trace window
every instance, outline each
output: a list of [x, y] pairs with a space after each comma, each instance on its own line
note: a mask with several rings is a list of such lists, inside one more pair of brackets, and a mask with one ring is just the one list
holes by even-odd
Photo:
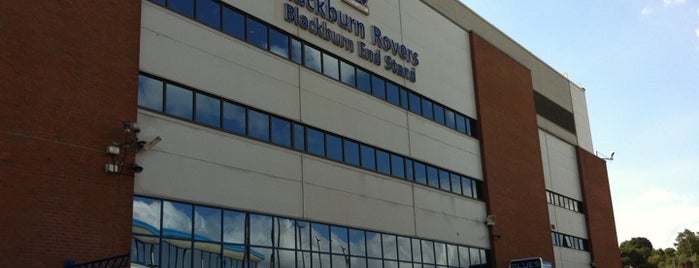
[[413, 161], [409, 159], [405, 159], [405, 178], [411, 181], [415, 180], [414, 179], [413, 165]]
[[424, 98], [422, 98], [422, 115], [427, 118], [431, 120], [434, 120], [433, 110], [433, 106], [432, 102]]
[[139, 75], [139, 79], [138, 104], [139, 106], [158, 111], [162, 111], [163, 107], [163, 82], [147, 77], [148, 76]]
[[209, 126], [216, 127], [221, 127], [221, 101], [218, 99], [204, 94], [196, 93], [196, 104], [195, 121]]
[[343, 161], [343, 147], [342, 140], [340, 137], [333, 135], [330, 134], [326, 134], [326, 140], [327, 158], [338, 161]]
[[223, 108], [223, 128], [234, 133], [241, 135], [246, 135], [246, 108], [231, 103], [225, 102]]
[[325, 134], [321, 131], [311, 128], [307, 128], [307, 136], [308, 148], [308, 152], [315, 155], [325, 157], [325, 140], [324, 136]]
[[192, 120], [193, 102], [193, 92], [187, 89], [173, 85], [174, 84], [167, 84], [166, 97], [165, 104], [166, 102], [165, 113], [182, 118]]
[[212, 27], [217, 29], [221, 29], [221, 4], [215, 1], [211, 0], [197, 0], [196, 15], [198, 21], [202, 22], [204, 24]]
[[337, 58], [326, 53], [323, 53], [322, 57], [323, 59], [323, 73], [327, 76], [336, 80], [339, 80], [339, 63]]
[[294, 123], [293, 126], [293, 131], [294, 149], [301, 151], [305, 151], [305, 127], [301, 125]]
[[445, 123], [444, 111], [444, 107], [440, 105], [436, 104], [433, 106], [434, 112], [434, 120], [438, 123], [444, 125]]
[[415, 163], [414, 161], [414, 170], [415, 182], [423, 184], [427, 184], [426, 166], [425, 165], [421, 163], [416, 161]]
[[359, 151], [359, 144], [350, 140], [345, 139], [344, 142], [344, 162], [351, 165], [358, 166], [359, 166], [360, 162]]
[[398, 86], [393, 83], [389, 82], [387, 83], [386, 84], [386, 99], [388, 102], [397, 106], [400, 106], [400, 95]]
[[359, 68], [356, 69], [357, 81], [357, 88], [362, 91], [368, 94], [371, 94], [371, 76], [365, 71]]
[[400, 96], [400, 106], [404, 109], [408, 110], [409, 109], [408, 92], [406, 89], [402, 88], [401, 87], [399, 92]]
[[270, 51], [273, 53], [285, 58], [289, 58], [289, 37], [284, 33], [278, 31], [274, 29], [270, 29]]
[[242, 14], [230, 8], [223, 6], [223, 31], [228, 34], [241, 40], [245, 40], [245, 16]]
[[272, 143], [285, 147], [291, 147], [291, 122], [287, 120], [276, 117], [272, 117], [271, 125], [272, 129], [271, 134], [271, 139]]
[[448, 128], [455, 129], [455, 113], [453, 110], [449, 109], [445, 109], [445, 123]]
[[391, 174], [390, 157], [388, 152], [381, 150], [377, 149], [376, 152], [377, 171], [389, 175]]
[[356, 86], [355, 75], [355, 67], [352, 65], [344, 61], [340, 61], [340, 69], [341, 79], [343, 83], [349, 86], [354, 87]]
[[467, 124], [465, 116], [464, 116], [460, 114], [456, 114], [456, 130], [462, 133], [467, 134], [466, 129], [466, 124]]
[[314, 48], [307, 45], [304, 45], [304, 65], [308, 68], [317, 72], [321, 72], [321, 52], [318, 50]]
[[447, 191], [450, 191], [451, 189], [451, 184], [450, 175], [448, 171], [439, 169], [440, 187], [440, 189]]
[[410, 94], [409, 92], [409, 105], [410, 111], [416, 114], [421, 115], [421, 97], [416, 94], [411, 92]]
[[371, 81], [372, 85], [372, 94], [376, 97], [385, 101], [386, 97], [385, 81], [383, 78], [373, 75]]
[[291, 43], [291, 47], [290, 45], [291, 51], [290, 56], [290, 60], [298, 64], [302, 64], [302, 46], [301, 42], [296, 39], [291, 38]]
[[254, 110], [248, 110], [248, 127], [249, 125], [248, 134], [249, 136], [255, 139], [266, 141], [270, 141], [269, 117], [268, 115]]
[[376, 170], [376, 163], [375, 150], [371, 147], [365, 145], [361, 145], [361, 166], [364, 168], [371, 170]]
[[399, 155], [391, 154], [391, 175], [395, 177], [401, 178], [405, 178], [405, 166], [404, 168], [405, 159]]
[[472, 186], [472, 182], [469, 178], [463, 177], [461, 177], [463, 195], [469, 197], [473, 197], [475, 192]]
[[461, 195], [462, 195], [461, 178], [462, 177], [457, 174], [453, 173], [450, 174], [451, 182], [451, 191], [456, 194]]
[[435, 188], [439, 188], [440, 186], [439, 180], [438, 171], [437, 169], [431, 166], [427, 166], [427, 173], [428, 185], [431, 186]]
[[251, 18], [247, 18], [247, 41], [251, 44], [260, 48], [267, 50], [268, 46], [268, 30], [266, 25]]
[[185, 16], [190, 17], [194, 17], [194, 0], [169, 0], [168, 3], [168, 7], [172, 10]]

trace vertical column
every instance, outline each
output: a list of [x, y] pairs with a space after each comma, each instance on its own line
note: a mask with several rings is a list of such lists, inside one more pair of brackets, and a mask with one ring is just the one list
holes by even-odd
[[528, 69], [474, 33], [470, 34], [477, 103], [485, 186], [489, 214], [494, 214], [497, 218], [495, 225], [491, 227], [491, 241], [494, 262], [493, 267], [505, 267], [510, 260], [529, 257], [541, 257], [547, 261], [553, 261], [554, 256], [552, 247], [542, 161], [541, 157], [531, 74]]

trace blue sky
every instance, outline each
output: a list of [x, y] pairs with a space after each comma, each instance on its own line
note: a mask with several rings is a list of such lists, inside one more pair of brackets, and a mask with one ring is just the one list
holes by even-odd
[[656, 248], [672, 247], [676, 234], [686, 228], [699, 232], [699, 107], [699, 0], [650, 0], [578, 1], [544, 0], [529, 1], [515, 0], [460, 0], [478, 14], [557, 70], [568, 74], [571, 81], [585, 86], [595, 150], [608, 154], [616, 150], [616, 157], [608, 165], [619, 242], [640, 236], [648, 238]]

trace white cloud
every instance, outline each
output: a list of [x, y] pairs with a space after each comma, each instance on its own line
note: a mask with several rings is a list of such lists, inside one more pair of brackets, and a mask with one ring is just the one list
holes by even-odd
[[667, 5], [682, 4], [686, 2], [686, 0], [663, 0], [664, 5]]
[[649, 7], [645, 7], [640, 11], [641, 15], [648, 15], [652, 13], [653, 11], [653, 9]]

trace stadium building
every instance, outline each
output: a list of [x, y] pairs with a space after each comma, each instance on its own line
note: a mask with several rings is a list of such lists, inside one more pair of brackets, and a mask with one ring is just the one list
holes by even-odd
[[0, 267], [86, 267], [86, 263], [133, 267], [504, 267], [536, 267], [534, 262], [555, 267], [621, 267], [605, 161], [594, 155], [584, 91], [456, 0], [169, 0], [113, 1], [23, 1], [0, 4], [2, 94], [0, 98], [0, 194], [3, 198]]

